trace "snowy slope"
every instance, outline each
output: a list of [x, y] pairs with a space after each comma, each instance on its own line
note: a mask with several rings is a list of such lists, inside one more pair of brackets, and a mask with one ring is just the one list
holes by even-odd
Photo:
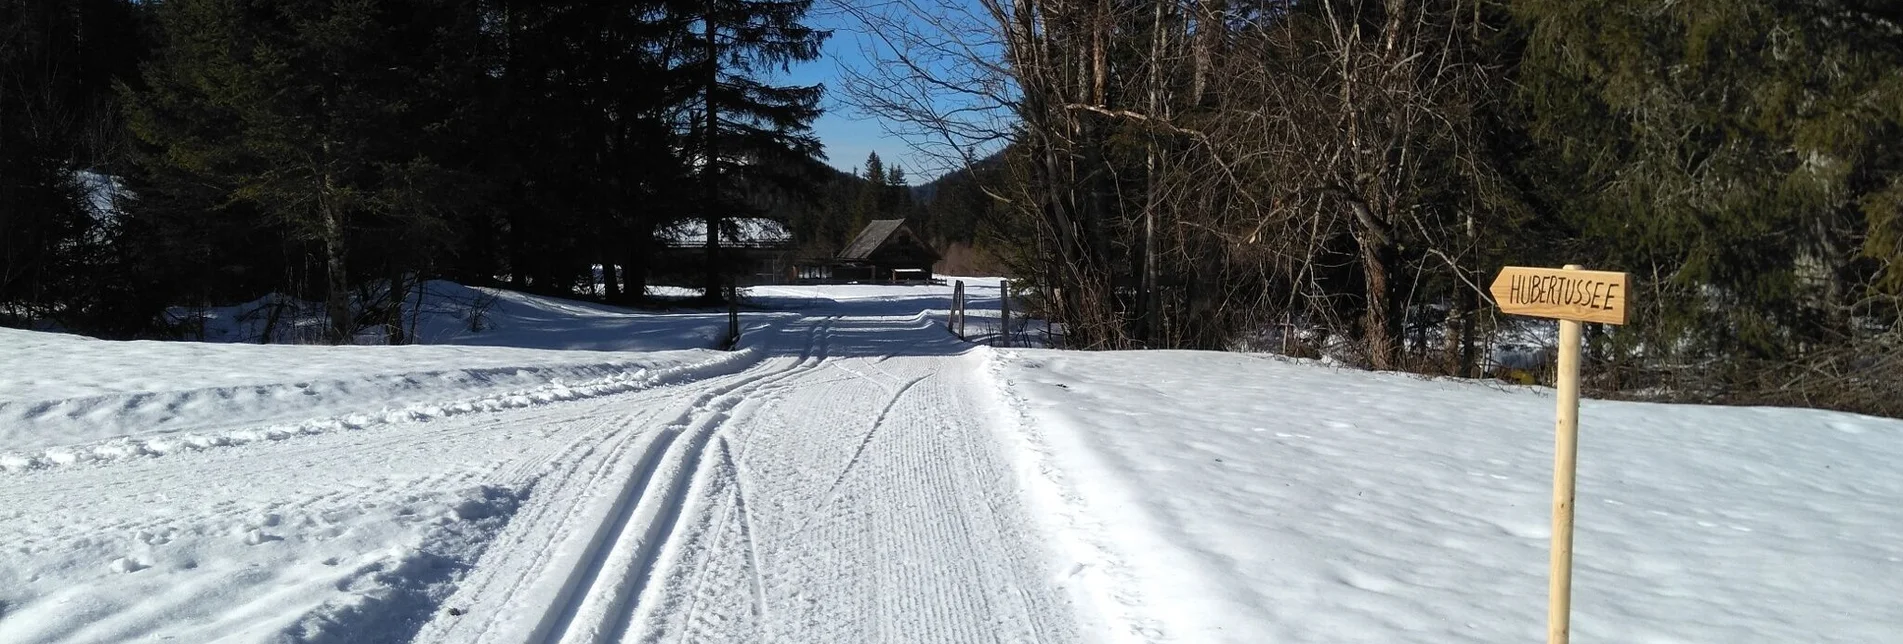
[[[1090, 354], [1011, 350], [992, 362], [1009, 419], [1004, 438], [1022, 454], [1019, 467], [1075, 572], [1069, 585], [1114, 641], [1249, 642], [1526, 642], [1544, 637], [1553, 403], [1546, 391], [1348, 371], [1246, 355], [1185, 352]], [[1577, 642], [1903, 642], [1903, 437], [1903, 422], [1808, 410], [1706, 407], [1588, 401], [1582, 406], [1573, 627]]]
[[[414, 348], [115, 342], [0, 330], [0, 642], [228, 641], [233, 642], [1507, 642], [1538, 641], [1543, 631], [1552, 399], [1541, 390], [1363, 373], [1247, 355], [1188, 352], [1082, 353], [978, 347], [951, 339], [942, 326], [951, 288], [865, 285], [753, 288], [740, 352], [706, 351], [722, 315], [657, 315], [504, 293], [485, 331], [472, 334], [447, 317]], [[1885, 642], [1903, 630], [1903, 471], [1903, 422], [1810, 411], [1587, 402], [1582, 420], [1575, 642]], [[996, 283], [971, 283], [973, 306], [996, 306]]]

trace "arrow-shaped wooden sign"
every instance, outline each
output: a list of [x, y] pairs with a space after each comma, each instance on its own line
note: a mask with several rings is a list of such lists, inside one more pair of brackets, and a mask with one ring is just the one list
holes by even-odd
[[1621, 325], [1627, 322], [1629, 276], [1623, 272], [1589, 271], [1575, 264], [1561, 269], [1505, 267], [1488, 289], [1504, 313], [1559, 319], [1559, 343], [1556, 370], [1556, 436], [1551, 563], [1549, 587], [1548, 644], [1569, 643], [1574, 510], [1580, 377], [1579, 369], [1584, 321]]
[[1618, 272], [1518, 267], [1505, 267], [1488, 289], [1503, 312], [1528, 316], [1620, 325], [1627, 324], [1627, 273]]

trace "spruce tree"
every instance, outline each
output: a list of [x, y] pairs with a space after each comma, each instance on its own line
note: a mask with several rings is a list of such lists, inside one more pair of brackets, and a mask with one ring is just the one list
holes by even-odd
[[1903, 246], [1883, 241], [1903, 195], [1903, 160], [1894, 142], [1903, 131], [1903, 40], [1897, 34], [1895, 10], [1881, 3], [1742, 0], [1666, 6], [1639, 0], [1587, 4], [1550, 0], [1527, 0], [1514, 6], [1531, 33], [1522, 72], [1536, 132], [1546, 144], [1553, 169], [1545, 178], [1550, 200], [1584, 236], [1579, 248], [1600, 255], [1580, 259], [1633, 271], [1653, 294], [1639, 320], [1655, 353], [1682, 346], [1704, 356], [1784, 360], [1847, 334], [1877, 270], [1894, 277]]
[[[131, 72], [140, 50], [137, 26], [138, 7], [124, 0], [72, 0], [61, 2], [12, 0], [0, 3], [0, 323], [26, 323], [30, 318], [53, 317], [73, 327], [92, 327], [91, 310], [107, 298], [103, 292], [121, 277], [103, 273], [99, 264], [112, 223], [99, 208], [97, 181], [113, 171], [116, 123], [112, 84]], [[80, 173], [90, 171], [92, 177], [83, 181]]]
[[444, 76], [460, 53], [434, 46], [441, 42], [426, 22], [420, 35], [412, 12], [443, 4], [432, 0], [173, 0], [159, 6], [165, 36], [161, 51], [146, 67], [147, 91], [137, 97], [131, 109], [133, 130], [156, 151], [147, 162], [154, 174], [216, 186], [226, 194], [220, 206], [253, 208], [297, 237], [317, 244], [322, 256], [328, 341], [348, 342], [358, 326], [351, 307], [350, 238], [366, 224], [419, 215], [417, 207], [433, 202], [425, 193], [454, 194], [443, 168], [429, 158], [424, 132], [441, 123], [440, 114], [422, 108], [442, 101], [429, 91], [445, 87]]
[[859, 193], [853, 205], [851, 215], [849, 235], [856, 235], [866, 227], [871, 220], [883, 218], [886, 214], [885, 206], [889, 201], [887, 194], [887, 175], [884, 164], [876, 152], [871, 152], [867, 159]]
[[809, 126], [818, 115], [822, 86], [775, 86], [764, 81], [767, 74], [789, 71], [792, 63], [818, 59], [821, 46], [830, 33], [801, 24], [813, 0], [702, 0], [677, 4], [677, 14], [692, 21], [692, 36], [685, 41], [679, 68], [692, 72], [687, 94], [693, 97], [688, 149], [699, 191], [698, 211], [707, 231], [704, 276], [705, 298], [715, 301], [721, 299], [726, 262], [720, 249], [719, 234], [730, 218], [751, 212], [746, 193], [761, 190], [808, 192], [814, 189], [804, 176], [790, 176], [785, 171], [821, 154], [821, 147]]

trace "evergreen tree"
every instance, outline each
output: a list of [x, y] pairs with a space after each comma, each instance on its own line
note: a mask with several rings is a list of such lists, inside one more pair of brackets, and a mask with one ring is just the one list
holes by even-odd
[[872, 221], [886, 216], [885, 206], [889, 203], [888, 191], [886, 182], [888, 175], [882, 161], [875, 151], [870, 153], [866, 162], [859, 193], [853, 204], [848, 235], [856, 235]]
[[52, 317], [85, 329], [97, 306], [110, 299], [101, 289], [119, 277], [102, 272], [101, 261], [112, 225], [95, 196], [115, 160], [116, 132], [112, 84], [131, 71], [142, 45], [137, 30], [138, 6], [123, 0], [8, 0], [0, 3], [0, 323], [25, 323], [25, 318]]
[[912, 215], [913, 202], [911, 194], [911, 186], [908, 185], [903, 168], [897, 164], [893, 164], [888, 170], [883, 182], [885, 189], [882, 200], [881, 212], [887, 217], [906, 219]]
[[438, 48], [426, 22], [418, 35], [412, 13], [442, 0], [383, 2], [366, 0], [173, 0], [159, 6], [166, 39], [158, 57], [146, 66], [147, 91], [132, 106], [133, 131], [158, 151], [148, 159], [154, 173], [217, 185], [228, 196], [220, 206], [245, 205], [283, 226], [294, 237], [316, 243], [322, 252], [328, 340], [348, 342], [358, 326], [351, 307], [350, 238], [372, 222], [409, 229], [430, 228], [416, 207], [429, 204], [448, 181], [417, 133], [428, 131], [438, 113], [425, 110], [454, 52]]
[[676, 7], [679, 15], [695, 23], [681, 50], [680, 68], [691, 73], [687, 95], [693, 97], [687, 147], [700, 193], [697, 208], [707, 230], [703, 287], [707, 300], [720, 300], [725, 271], [718, 233], [732, 217], [749, 213], [748, 192], [771, 190], [809, 194], [813, 188], [803, 175], [788, 175], [786, 170], [821, 154], [821, 147], [809, 127], [818, 114], [823, 86], [772, 86], [762, 79], [768, 73], [788, 71], [792, 63], [816, 60], [828, 33], [801, 24], [813, 0], [687, 0]]
[[1903, 37], [1897, 36], [1897, 10], [1884, 3], [1793, 0], [1730, 0], [1691, 7], [1630, 0], [1595, 4], [1531, 0], [1515, 5], [1532, 33], [1523, 73], [1536, 128], [1558, 162], [1544, 180], [1553, 204], [1563, 210], [1602, 265], [1625, 267], [1649, 283], [1642, 292], [1671, 293], [1648, 301], [1639, 322], [1652, 332], [1651, 351], [1681, 346], [1703, 355], [1734, 355], [1779, 360], [1848, 335], [1878, 271], [1896, 280], [1900, 248], [1892, 236], [1903, 189], [1903, 156], [1894, 144], [1903, 129]]

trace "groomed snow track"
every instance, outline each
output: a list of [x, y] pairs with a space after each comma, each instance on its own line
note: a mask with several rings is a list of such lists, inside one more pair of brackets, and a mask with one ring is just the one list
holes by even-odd
[[974, 400], [985, 400], [981, 360], [924, 314], [776, 318], [749, 335], [741, 352], [669, 372], [613, 374], [599, 387], [446, 413], [380, 418], [368, 423], [311, 422], [311, 431], [234, 430], [207, 436], [168, 434], [59, 448], [87, 459], [28, 454], [0, 473], [0, 503], [26, 565], [1, 571], [0, 642], [210, 641], [627, 642], [1073, 641], [1078, 625], [1004, 457]]
[[779, 328], [753, 345], [767, 356], [750, 370], [697, 383], [693, 395], [596, 436], [568, 465], [544, 478], [467, 578], [415, 638], [419, 642], [563, 642], [1063, 641], [1075, 639], [1075, 624], [1056, 587], [1004, 460], [966, 402], [976, 363], [924, 316], [809, 319]]

